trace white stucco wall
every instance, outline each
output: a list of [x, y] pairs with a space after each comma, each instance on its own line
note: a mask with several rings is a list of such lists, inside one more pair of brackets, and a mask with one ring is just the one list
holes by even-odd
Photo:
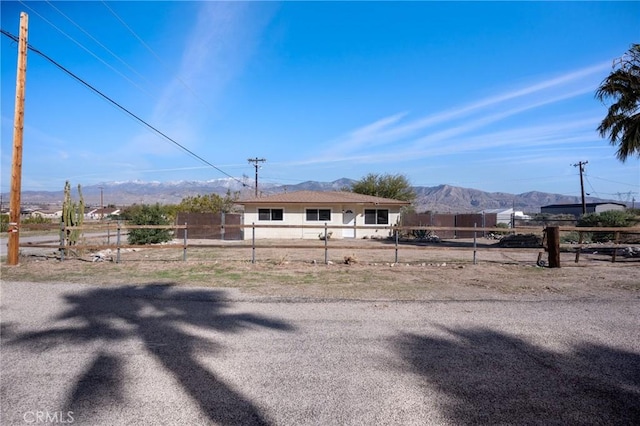
[[[392, 231], [385, 229], [375, 229], [377, 225], [365, 225], [364, 213], [365, 209], [384, 209], [389, 211], [389, 224], [380, 226], [390, 226], [398, 223], [400, 206], [350, 206], [337, 204], [333, 205], [311, 205], [289, 204], [281, 205], [275, 204], [273, 205], [245, 205], [244, 218], [244, 224], [248, 226], [253, 224], [257, 225], [255, 232], [256, 239], [319, 239], [320, 234], [324, 235], [324, 227], [325, 221], [306, 221], [306, 209], [331, 209], [331, 220], [326, 222], [331, 239], [339, 239], [353, 237], [355, 232], [355, 238], [388, 237]], [[259, 220], [258, 209], [283, 209], [283, 221]], [[349, 210], [353, 211], [355, 215], [355, 225], [358, 229], [331, 228], [337, 226], [343, 226], [344, 212]], [[247, 227], [244, 233], [245, 240], [252, 240], [252, 228]], [[279, 228], [260, 228], [259, 225], [266, 225], [283, 226]], [[302, 228], [303, 224], [312, 228]]]

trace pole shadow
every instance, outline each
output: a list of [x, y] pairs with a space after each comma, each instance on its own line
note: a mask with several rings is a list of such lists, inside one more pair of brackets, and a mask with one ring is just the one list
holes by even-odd
[[[58, 345], [82, 345], [99, 341], [108, 347], [133, 338], [143, 343], [143, 347], [176, 379], [182, 389], [200, 408], [210, 421], [224, 425], [255, 425], [270, 424], [269, 419], [254, 403], [220, 379], [199, 362], [197, 356], [202, 353], [213, 354], [222, 349], [216, 341], [184, 332], [185, 326], [228, 333], [239, 333], [244, 330], [260, 327], [288, 332], [293, 330], [292, 326], [279, 320], [249, 313], [233, 313], [223, 312], [232, 305], [224, 299], [224, 291], [181, 288], [168, 284], [150, 284], [145, 286], [131, 286], [94, 289], [65, 296], [69, 309], [53, 320], [50, 328], [41, 331], [11, 335], [6, 344], [26, 346], [35, 351], [44, 351]], [[65, 411], [77, 413], [76, 421], [88, 424], [101, 407], [113, 407], [124, 400], [123, 370], [126, 360], [115, 354], [101, 351], [68, 393]], [[59, 327], [55, 321], [65, 322], [70, 320], [75, 325]]]
[[392, 339], [398, 354], [403, 362], [401, 367], [423, 379], [427, 388], [436, 391], [442, 414], [452, 424], [460, 425], [479, 424], [599, 425], [603, 424], [632, 425], [640, 424], [640, 355], [604, 346], [583, 344], [567, 354], [551, 352], [531, 344], [519, 338], [485, 328], [461, 329], [454, 330], [442, 328], [450, 335], [444, 338], [413, 334], [405, 334]]

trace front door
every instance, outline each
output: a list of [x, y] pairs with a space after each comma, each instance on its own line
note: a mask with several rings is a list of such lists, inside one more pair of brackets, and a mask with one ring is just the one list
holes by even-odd
[[343, 238], [355, 238], [355, 219], [356, 215], [353, 209], [345, 209], [343, 213], [343, 226], [349, 226], [349, 228], [342, 228], [342, 234]]

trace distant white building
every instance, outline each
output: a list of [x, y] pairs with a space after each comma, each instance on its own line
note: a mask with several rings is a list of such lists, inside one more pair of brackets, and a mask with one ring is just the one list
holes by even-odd
[[61, 218], [62, 216], [62, 210], [34, 210], [28, 215], [33, 218], [38, 217], [48, 219], [54, 219]]
[[100, 208], [91, 210], [85, 214], [85, 219], [90, 219], [97, 220], [106, 218], [109, 216], [114, 216], [120, 214], [120, 209], [107, 207], [105, 208]]
[[[541, 213], [552, 214], [571, 214], [577, 217], [582, 216], [582, 204], [554, 204], [554, 205], [541, 206]], [[601, 213], [605, 211], [617, 210], [622, 211], [626, 209], [626, 205], [621, 203], [609, 202], [600, 202], [598, 203], [586, 203], [586, 213]]]
[[487, 214], [497, 214], [497, 224], [503, 223], [511, 227], [513, 219], [519, 220], [523, 220], [530, 219], [530, 217], [522, 212], [524, 211], [516, 211], [512, 208], [505, 209], [503, 208], [496, 209], [486, 209], [481, 211], [480, 213]]

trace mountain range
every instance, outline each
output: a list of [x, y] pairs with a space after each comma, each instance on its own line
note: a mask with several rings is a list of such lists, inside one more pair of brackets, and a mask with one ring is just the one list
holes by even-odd
[[[86, 205], [101, 206], [101, 200], [104, 206], [112, 205], [123, 206], [136, 204], [170, 204], [179, 203], [184, 197], [213, 193], [224, 195], [228, 191], [239, 192], [242, 199], [254, 196], [252, 185], [245, 185], [240, 179], [226, 178], [203, 181], [151, 182], [138, 181], [110, 182], [82, 187], [83, 196]], [[433, 187], [413, 187], [417, 195], [414, 204], [416, 211], [459, 212], [475, 212], [486, 209], [511, 208], [529, 213], [538, 213], [541, 206], [552, 204], [572, 204], [582, 202], [579, 196], [571, 196], [533, 191], [519, 194], [514, 194], [499, 192], [490, 192], [447, 185], [440, 185]], [[293, 185], [283, 185], [271, 183], [260, 183], [259, 188], [262, 195], [304, 190], [323, 191], [335, 191], [347, 188], [356, 181], [343, 178], [330, 182], [308, 181]], [[23, 191], [21, 198], [22, 206], [36, 206], [43, 208], [62, 205], [63, 195], [62, 191]], [[587, 196], [586, 202], [598, 202], [611, 201]], [[3, 192], [2, 197], [5, 201], [9, 199], [9, 195]], [[74, 189], [73, 196], [77, 200], [77, 194]]]

